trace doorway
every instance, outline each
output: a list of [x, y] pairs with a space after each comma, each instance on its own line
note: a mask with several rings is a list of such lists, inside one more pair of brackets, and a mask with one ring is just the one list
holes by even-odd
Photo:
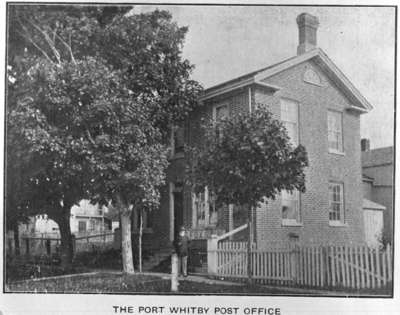
[[183, 226], [184, 221], [183, 210], [183, 187], [182, 183], [175, 183], [172, 196], [173, 196], [173, 200], [174, 226], [174, 240], [176, 239], [179, 233], [180, 227]]

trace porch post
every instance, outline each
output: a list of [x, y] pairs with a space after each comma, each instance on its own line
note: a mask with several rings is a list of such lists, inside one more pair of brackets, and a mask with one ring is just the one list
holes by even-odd
[[173, 192], [174, 188], [174, 184], [173, 182], [169, 182], [169, 228], [170, 230], [169, 232], [169, 236], [171, 243], [174, 239], [174, 199]]
[[192, 190], [191, 194], [191, 198], [192, 212], [192, 227], [193, 229], [197, 227], [197, 216], [196, 199], [196, 195]]
[[207, 262], [208, 274], [213, 275], [217, 275], [218, 261], [217, 253], [218, 245], [218, 240], [216, 235], [212, 235], [211, 237], [212, 238], [207, 240]]

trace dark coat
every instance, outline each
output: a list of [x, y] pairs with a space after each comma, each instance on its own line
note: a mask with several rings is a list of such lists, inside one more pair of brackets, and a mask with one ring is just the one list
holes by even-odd
[[175, 248], [178, 255], [179, 256], [188, 256], [188, 252], [189, 240], [188, 236], [185, 234], [183, 237], [179, 235], [175, 241]]

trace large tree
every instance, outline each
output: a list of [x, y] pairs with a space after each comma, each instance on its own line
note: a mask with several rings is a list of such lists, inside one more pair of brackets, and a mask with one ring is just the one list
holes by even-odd
[[114, 201], [121, 212], [123, 237], [124, 271], [133, 272], [129, 218], [135, 206], [141, 210], [157, 207], [159, 196], [158, 187], [163, 184], [164, 172], [167, 162], [167, 140], [173, 126], [182, 122], [195, 105], [200, 86], [189, 78], [193, 66], [180, 55], [186, 29], [177, 26], [168, 12], [156, 11], [145, 14], [126, 14], [126, 8], [106, 7], [40, 6], [16, 6], [10, 9], [8, 64], [13, 73], [13, 79], [9, 86], [8, 107], [10, 111], [7, 130], [16, 132], [21, 139], [18, 148], [29, 149], [30, 164], [35, 166], [34, 176], [30, 176], [29, 201], [30, 208], [46, 212], [58, 222], [67, 252], [71, 253], [69, 221], [69, 212], [72, 204], [87, 196], [95, 200]]
[[[191, 183], [195, 192], [202, 192], [207, 185], [215, 196], [216, 205], [220, 206], [232, 204], [248, 210], [247, 214], [249, 227], [249, 243], [248, 250], [250, 250], [252, 215], [253, 210], [261, 203], [274, 198], [282, 190], [292, 191], [297, 190], [304, 192], [305, 188], [305, 181], [304, 168], [309, 164], [304, 146], [293, 147], [283, 124], [274, 118], [266, 106], [259, 105], [253, 112], [241, 113], [216, 121], [204, 122], [202, 142], [188, 150], [190, 154], [188, 172], [188, 179]], [[252, 266], [249, 262], [248, 267]]]

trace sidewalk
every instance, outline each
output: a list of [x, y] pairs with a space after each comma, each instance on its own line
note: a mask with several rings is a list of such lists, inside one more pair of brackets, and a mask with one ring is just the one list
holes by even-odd
[[[266, 285], [256, 284], [253, 286], [262, 287], [271, 290], [275, 290], [289, 294], [294, 295], [317, 295], [322, 297], [325, 296], [341, 296], [345, 297], [352, 296], [354, 297], [356, 294], [348, 292], [338, 291], [318, 290], [314, 289], [298, 288], [281, 286], [273, 285]], [[241, 286], [245, 286], [247, 283], [235, 282], [224, 280], [210, 279], [207, 275], [203, 275], [199, 274], [191, 275], [190, 274], [186, 277], [179, 277], [178, 280], [180, 281], [184, 280], [213, 285]], [[170, 279], [172, 275], [164, 273], [147, 272], [143, 272], [140, 274], [148, 275], [159, 276], [165, 279]], [[362, 297], [362, 294], [358, 295]]]

